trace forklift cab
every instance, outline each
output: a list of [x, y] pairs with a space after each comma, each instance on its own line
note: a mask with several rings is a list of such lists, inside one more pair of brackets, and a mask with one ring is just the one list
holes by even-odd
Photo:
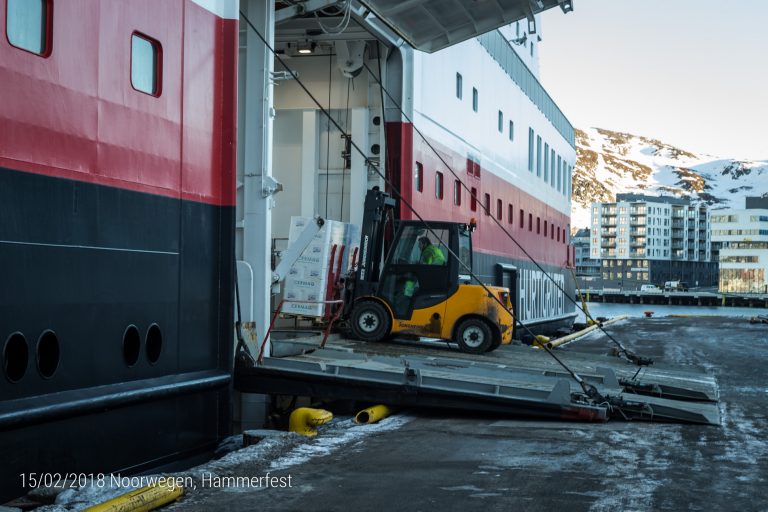
[[511, 342], [513, 324], [509, 289], [471, 283], [472, 255], [471, 235], [475, 225], [430, 220], [428, 230], [424, 221], [399, 221], [382, 266], [381, 257], [384, 252], [385, 225], [396, 202], [387, 194], [375, 188], [367, 192], [361, 231], [360, 258], [353, 277], [346, 284], [345, 307], [343, 318], [349, 322], [351, 334], [358, 339], [375, 342], [396, 335], [437, 338], [455, 341], [463, 352], [482, 353]]
[[472, 251], [469, 225], [452, 223], [436, 222], [430, 223], [431, 231], [425, 230], [423, 223], [415, 221], [400, 221], [381, 274], [381, 282], [378, 295], [387, 302], [395, 319], [408, 320], [412, 318], [414, 310], [432, 307], [444, 302], [458, 290], [461, 274], [465, 274], [464, 268], [450, 253], [458, 255], [467, 268], [472, 268]]

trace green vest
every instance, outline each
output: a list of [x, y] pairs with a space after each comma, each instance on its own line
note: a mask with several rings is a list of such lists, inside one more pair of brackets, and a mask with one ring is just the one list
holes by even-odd
[[422, 253], [420, 262], [424, 264], [433, 265], [441, 265], [445, 264], [445, 257], [440, 249], [435, 245], [429, 245], [424, 249]]

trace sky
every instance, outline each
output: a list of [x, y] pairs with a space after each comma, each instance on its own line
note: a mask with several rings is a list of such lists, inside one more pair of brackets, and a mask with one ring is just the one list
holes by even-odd
[[687, 150], [726, 158], [768, 160], [768, 0], [573, 0], [575, 10], [565, 15], [558, 7], [546, 11], [541, 18], [540, 81], [576, 128], [597, 127], [651, 137]]

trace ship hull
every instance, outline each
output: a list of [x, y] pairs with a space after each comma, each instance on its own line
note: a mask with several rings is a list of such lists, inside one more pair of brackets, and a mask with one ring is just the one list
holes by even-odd
[[[3, 277], [0, 292], [0, 331], [3, 335], [5, 378], [0, 380], [0, 451], [5, 459], [0, 472], [0, 500], [24, 493], [20, 475], [34, 473], [129, 472], [209, 452], [229, 431], [232, 297], [229, 293], [233, 269], [233, 207], [218, 206], [2, 168], [0, 172], [0, 201], [6, 214], [0, 226], [0, 267]], [[135, 327], [138, 344], [125, 334]]]

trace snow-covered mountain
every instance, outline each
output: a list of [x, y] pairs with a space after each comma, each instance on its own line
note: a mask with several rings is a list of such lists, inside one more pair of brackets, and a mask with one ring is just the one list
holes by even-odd
[[577, 157], [573, 180], [572, 227], [589, 227], [589, 209], [592, 202], [614, 201], [617, 193], [630, 192], [657, 195], [689, 196], [694, 203], [705, 202], [713, 209], [724, 208], [743, 208], [744, 196], [768, 196], [768, 161], [748, 161], [723, 158], [689, 152], [650, 138], [596, 128], [591, 128], [585, 131], [576, 129]]

